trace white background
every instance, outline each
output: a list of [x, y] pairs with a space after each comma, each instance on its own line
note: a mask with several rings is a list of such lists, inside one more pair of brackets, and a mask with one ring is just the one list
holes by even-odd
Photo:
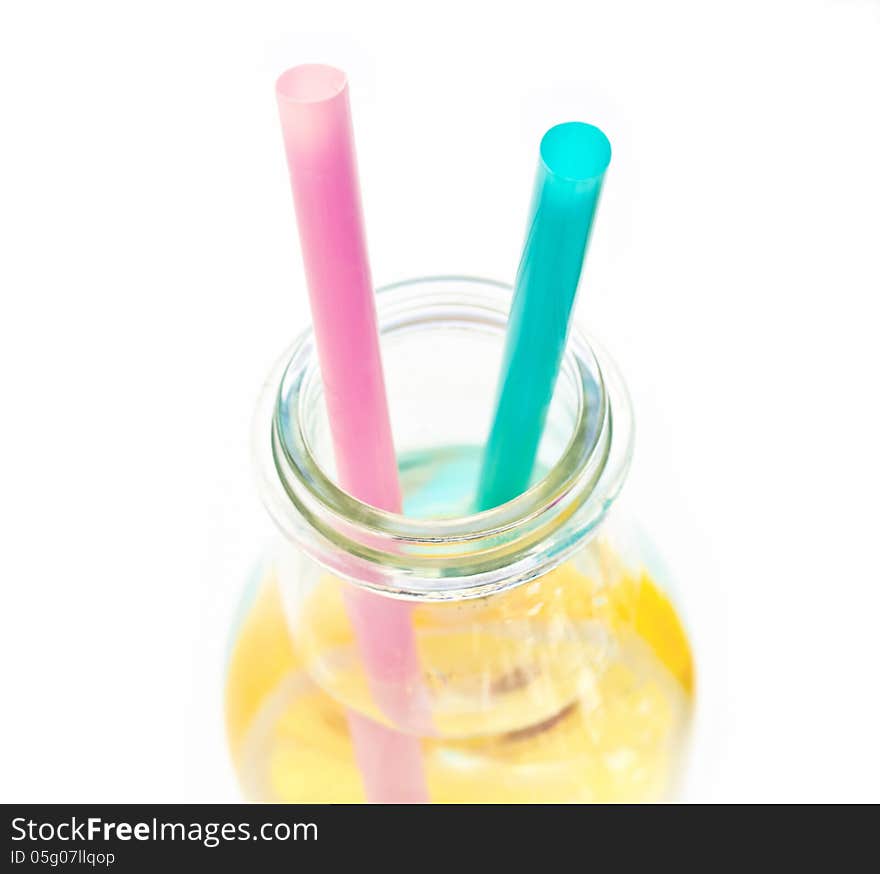
[[244, 579], [270, 532], [252, 486], [248, 433], [253, 404], [270, 364], [308, 318], [273, 91], [275, 75], [295, 63], [324, 60], [349, 70], [374, 277], [378, 283], [431, 272], [464, 272], [513, 279], [541, 132], [554, 122], [580, 118], [603, 126], [615, 148], [579, 305], [579, 320], [613, 352], [632, 386], [640, 432], [628, 494], [679, 577], [700, 663], [701, 709], [689, 797], [724, 800], [878, 800], [880, 537], [878, 297], [880, 293], [880, 7], [878, 0], [514, 2], [83, 2], [6, 2], [0, 13], [0, 355], [2, 422], [0, 542], [3, 800], [232, 800], [238, 795], [224, 749], [221, 692], [227, 632]]

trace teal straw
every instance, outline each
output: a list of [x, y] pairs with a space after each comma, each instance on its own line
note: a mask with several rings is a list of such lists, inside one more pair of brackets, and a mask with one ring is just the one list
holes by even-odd
[[477, 495], [477, 509], [483, 510], [502, 504], [526, 490], [530, 481], [567, 339], [569, 324], [596, 207], [611, 153], [610, 143], [600, 129], [578, 121], [554, 126], [543, 137], [525, 244], [517, 275], [509, 319], [495, 414], [483, 459]]

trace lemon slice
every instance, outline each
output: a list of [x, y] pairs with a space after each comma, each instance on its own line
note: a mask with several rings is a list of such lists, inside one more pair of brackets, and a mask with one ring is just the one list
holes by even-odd
[[[617, 574], [613, 584], [600, 588], [572, 562], [532, 583], [484, 600], [418, 606], [413, 615], [439, 737], [423, 741], [430, 796], [436, 802], [640, 801], [662, 799], [672, 785], [688, 720], [694, 673], [687, 638], [673, 606], [646, 574]], [[341, 597], [341, 583], [328, 578], [318, 585], [302, 609], [302, 635], [291, 641], [275, 579], [268, 577], [244, 622], [231, 655], [227, 686], [227, 723], [230, 747], [245, 794], [255, 801], [360, 802], [364, 796], [341, 703], [376, 714], [357, 660]]]

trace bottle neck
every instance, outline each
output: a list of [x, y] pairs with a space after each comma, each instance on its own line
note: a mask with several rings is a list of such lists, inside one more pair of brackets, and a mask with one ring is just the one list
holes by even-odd
[[[592, 537], [622, 486], [632, 454], [632, 410], [625, 387], [610, 358], [575, 331], [570, 338], [548, 421], [543, 474], [521, 495], [498, 507], [478, 513], [467, 512], [467, 482], [477, 467], [484, 426], [477, 420], [480, 409], [490, 409], [511, 290], [499, 283], [463, 278], [438, 278], [401, 283], [379, 291], [377, 301], [385, 367], [405, 490], [414, 514], [439, 505], [423, 498], [442, 494], [450, 502], [438, 519], [384, 512], [357, 501], [334, 483], [322, 387], [311, 333], [305, 333], [272, 371], [259, 405], [255, 423], [255, 450], [263, 500], [283, 534], [334, 574], [387, 596], [418, 600], [441, 600], [478, 597], [530, 580], [560, 563]], [[448, 495], [453, 478], [459, 485]]]

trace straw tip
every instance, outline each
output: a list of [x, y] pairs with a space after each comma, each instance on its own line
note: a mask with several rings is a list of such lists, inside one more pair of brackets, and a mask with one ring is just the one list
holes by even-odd
[[329, 65], [317, 64], [304, 64], [290, 68], [280, 75], [276, 83], [276, 93], [279, 99], [297, 103], [310, 103], [326, 101], [336, 96], [344, 90], [347, 84], [347, 76], [343, 71]]
[[558, 177], [573, 181], [585, 181], [598, 178], [606, 171], [611, 159], [611, 146], [607, 136], [596, 126], [581, 122], [568, 122], [551, 127], [545, 134], [541, 141], [540, 150], [541, 159], [549, 172]]

